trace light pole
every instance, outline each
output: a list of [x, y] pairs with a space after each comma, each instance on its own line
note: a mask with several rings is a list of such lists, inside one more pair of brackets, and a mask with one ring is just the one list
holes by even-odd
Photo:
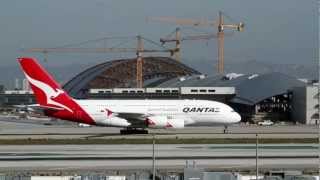
[[318, 93], [317, 97], [318, 103], [318, 122], [317, 120], [318, 128], [318, 172], [319, 180], [320, 180], [320, 0], [318, 0], [318, 54], [317, 52], [318, 58], [317, 56], [318, 60]]
[[259, 171], [258, 166], [258, 135], [256, 132], [256, 180], [258, 180], [258, 175]]
[[152, 156], [153, 160], [152, 161], [153, 174], [152, 178], [153, 176], [153, 180], [155, 180], [155, 135], [153, 134], [152, 133], [153, 139], [152, 151], [153, 150]]

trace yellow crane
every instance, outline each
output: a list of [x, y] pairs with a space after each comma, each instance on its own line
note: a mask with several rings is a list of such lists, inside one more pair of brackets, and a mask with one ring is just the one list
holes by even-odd
[[[235, 30], [240, 32], [243, 31], [244, 27], [244, 23], [240, 22], [237, 24], [225, 24], [224, 22], [224, 18], [223, 14], [220, 10], [219, 13], [218, 21], [202, 20], [187, 19], [183, 19], [172, 17], [151, 17], [146, 20], [163, 22], [174, 23], [178, 25], [200, 26], [212, 26], [218, 29], [216, 35], [203, 35], [185, 38], [185, 40], [205, 39], [214, 38], [218, 38], [218, 73], [223, 75], [224, 71], [224, 38], [225, 34], [224, 30], [227, 29]], [[182, 39], [180, 34], [177, 30], [176, 37], [176, 39], [160, 39], [161, 42], [171, 42], [175, 41], [176, 43], [176, 50], [173, 52], [179, 52], [180, 50], [180, 44], [183, 39]], [[175, 58], [180, 61], [180, 55], [179, 53], [175, 53]]]
[[[187, 36], [181, 36], [181, 32], [179, 27], [175, 29], [175, 36], [173, 39], [172, 37], [160, 38], [160, 42], [163, 44], [173, 42], [175, 42], [175, 47], [172, 52], [173, 52], [172, 56], [174, 56], [174, 59], [180, 62], [181, 62], [181, 45], [182, 41], [191, 40], [208, 40], [214, 38], [218, 38], [217, 34], [202, 34]], [[226, 34], [226, 33], [224, 34], [230, 36], [233, 34]]]
[[169, 49], [144, 49], [143, 37], [139, 36], [137, 36], [137, 47], [135, 48], [82, 48], [78, 48], [63, 46], [64, 47], [50, 48], [32, 48], [22, 50], [25, 52], [32, 53], [36, 52], [37, 53], [43, 53], [45, 57], [45, 62], [47, 59], [47, 54], [50, 53], [115, 53], [126, 52], [124, 53], [131, 52], [136, 53], [137, 57], [136, 70], [136, 84], [138, 88], [142, 88], [143, 86], [143, 53], [157, 53], [161, 52], [173, 54], [175, 50]]

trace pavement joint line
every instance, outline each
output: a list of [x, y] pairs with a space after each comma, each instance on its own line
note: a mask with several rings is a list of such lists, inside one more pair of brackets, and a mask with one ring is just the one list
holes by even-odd
[[[6, 158], [0, 158], [0, 161], [35, 161], [60, 160], [62, 161], [67, 160], [101, 160], [99, 161], [106, 160], [149, 160], [153, 158], [148, 156], [143, 157], [139, 156], [139, 157], [128, 156], [124, 157], [100, 157], [102, 156], [96, 157], [85, 157], [81, 156], [79, 157], [26, 157]], [[190, 156], [176, 156], [172, 157], [172, 156], [165, 157], [161, 156], [163, 157], [157, 157], [157, 160], [173, 160], [200, 159], [250, 159], [254, 159], [257, 157], [253, 156]], [[319, 157], [316, 155], [311, 155], [309, 156], [259, 156], [259, 159], [315, 159]]]

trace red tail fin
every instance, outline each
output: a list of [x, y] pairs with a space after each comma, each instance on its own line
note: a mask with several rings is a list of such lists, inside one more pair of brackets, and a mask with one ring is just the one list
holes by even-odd
[[88, 114], [63, 90], [60, 86], [42, 67], [35, 59], [27, 57], [21, 57], [23, 58], [18, 58], [19, 62], [28, 81], [33, 91], [37, 101], [40, 105], [49, 109], [55, 109], [58, 111], [48, 111], [49, 115], [63, 119], [87, 123], [88, 124], [94, 124], [92, 118], [90, 118]]
[[65, 97], [61, 101], [70, 100], [70, 97], [62, 90], [60, 86], [42, 67], [42, 66], [37, 63], [33, 58], [24, 57], [18, 59], [20, 63], [26, 77], [33, 91], [37, 101], [40, 105], [45, 106], [52, 107], [63, 108], [71, 112], [72, 112], [71, 108], [68, 107], [63, 104], [58, 102], [59, 101], [55, 101], [55, 98], [58, 98], [60, 95]]

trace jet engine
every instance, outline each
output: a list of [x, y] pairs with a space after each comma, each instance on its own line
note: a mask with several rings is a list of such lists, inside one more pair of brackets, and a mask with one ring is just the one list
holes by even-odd
[[171, 124], [171, 127], [170, 128], [176, 129], [180, 129], [184, 128], [185, 124], [184, 123], [184, 119], [172, 119], [168, 120], [169, 124]]
[[126, 127], [131, 125], [127, 120], [122, 118], [116, 117], [112, 117], [108, 119], [110, 125], [115, 126]]
[[146, 119], [146, 123], [149, 128], [164, 128], [168, 129], [172, 128], [173, 129], [177, 129], [184, 128], [184, 120], [182, 119], [177, 119], [169, 118], [166, 116], [152, 116], [147, 118]]

